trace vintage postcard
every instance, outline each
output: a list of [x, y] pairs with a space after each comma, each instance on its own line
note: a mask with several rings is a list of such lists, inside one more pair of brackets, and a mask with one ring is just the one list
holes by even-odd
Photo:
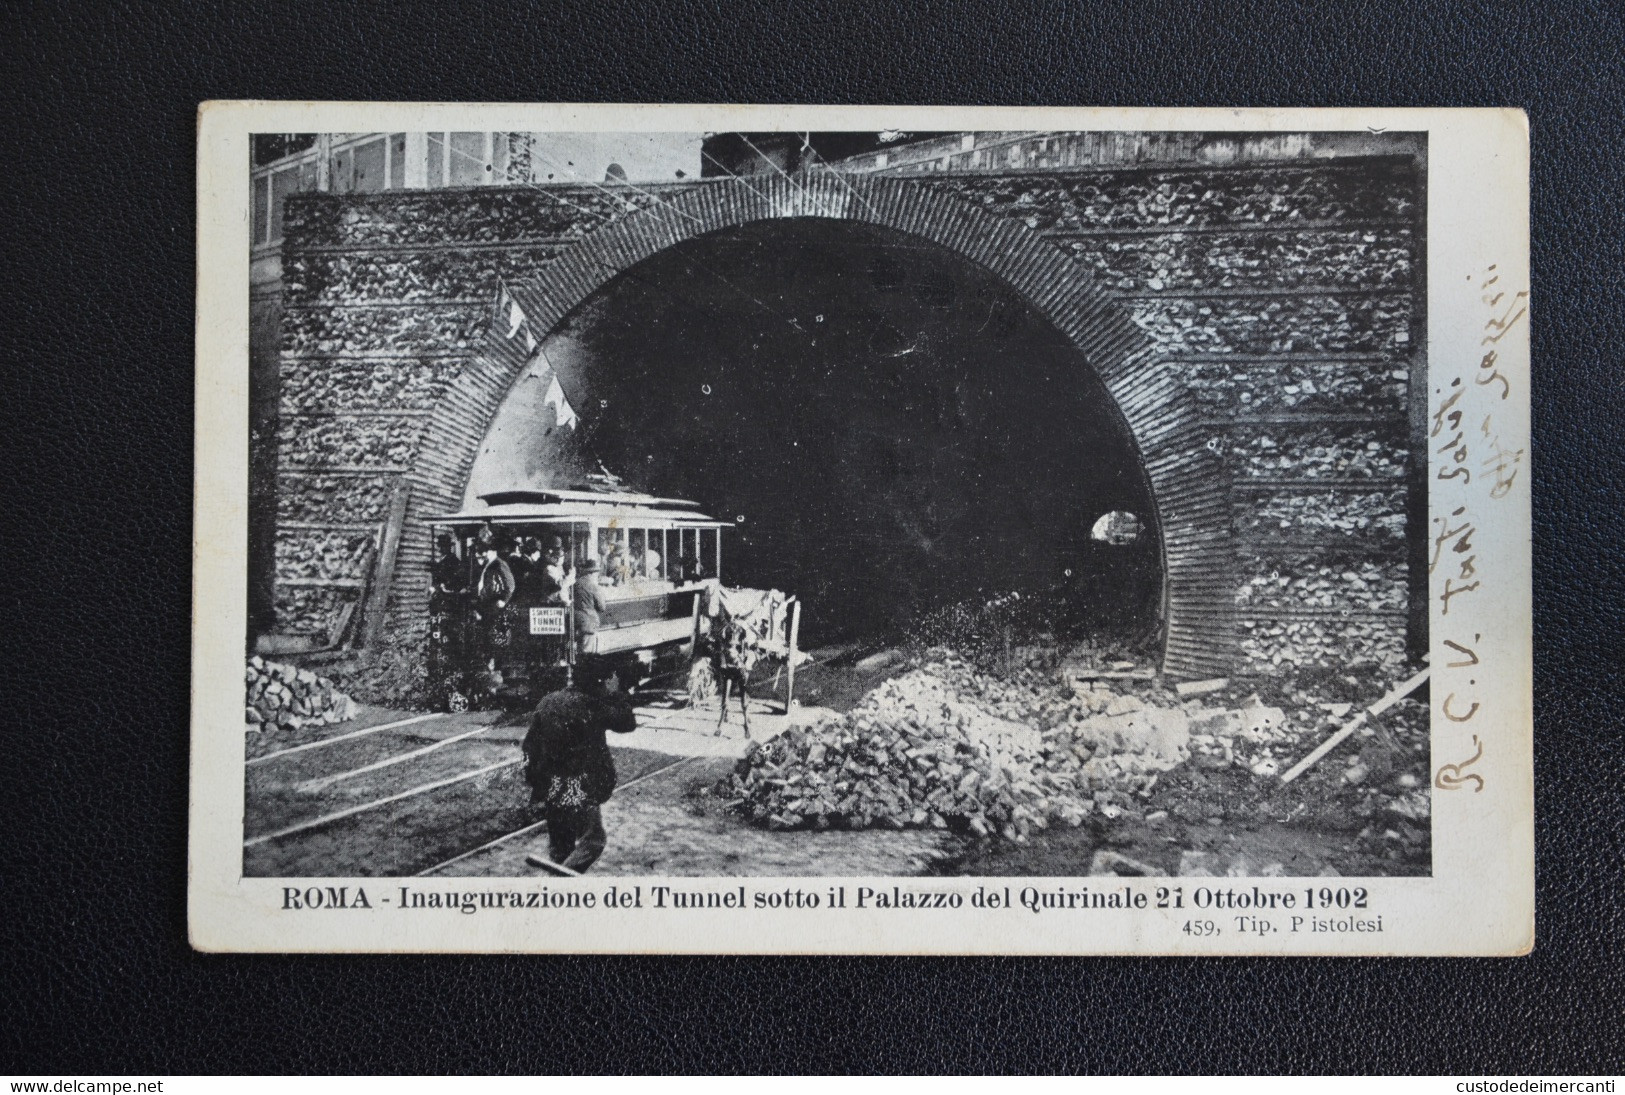
[[1165, 110], [205, 103], [199, 121], [196, 536], [189, 931], [203, 951], [1519, 955], [1534, 946], [1530, 605], [1528, 133], [1523, 114], [1505, 110]]

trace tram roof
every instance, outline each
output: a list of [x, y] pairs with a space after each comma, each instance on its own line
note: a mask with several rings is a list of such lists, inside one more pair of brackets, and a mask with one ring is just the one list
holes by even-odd
[[452, 514], [429, 518], [429, 524], [445, 525], [487, 522], [494, 524], [600, 520], [612, 519], [628, 523], [723, 527], [724, 523], [694, 509], [696, 502], [629, 492], [588, 491], [560, 489], [492, 492], [479, 497], [482, 505]]

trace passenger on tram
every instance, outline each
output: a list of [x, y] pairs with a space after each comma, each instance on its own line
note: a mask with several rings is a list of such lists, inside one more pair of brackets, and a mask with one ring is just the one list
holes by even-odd
[[610, 584], [617, 587], [629, 585], [631, 578], [631, 571], [627, 560], [627, 556], [624, 546], [617, 542], [611, 547], [608, 560], [607, 568]]
[[584, 649], [590, 645], [590, 640], [599, 632], [601, 617], [608, 608], [597, 581], [599, 566], [596, 560], [590, 557], [582, 561], [578, 569], [573, 595], [574, 628], [577, 640]]
[[696, 556], [691, 552], [685, 552], [682, 557], [679, 574], [677, 580], [680, 584], [699, 581], [703, 580], [706, 576], [704, 570]]
[[565, 590], [570, 581], [569, 574], [566, 567], [561, 537], [554, 536], [547, 551], [545, 570], [548, 577], [555, 587], [554, 603], [565, 604]]
[[561, 585], [551, 574], [549, 566], [543, 561], [541, 542], [532, 536], [524, 541], [524, 572], [516, 575], [516, 587], [515, 602], [528, 606], [537, 606], [556, 602]]
[[475, 587], [476, 603], [482, 615], [489, 618], [507, 606], [513, 597], [516, 585], [515, 578], [511, 568], [502, 558], [495, 540], [486, 532], [482, 531], [480, 543], [482, 558], [482, 567]]
[[437, 545], [440, 553], [431, 569], [432, 593], [445, 597], [467, 592], [467, 569], [455, 549], [455, 541], [451, 534], [442, 532], [437, 538]]
[[524, 540], [516, 535], [507, 545], [507, 549], [504, 553], [509, 568], [514, 577], [516, 589], [529, 568], [529, 562], [526, 558]]

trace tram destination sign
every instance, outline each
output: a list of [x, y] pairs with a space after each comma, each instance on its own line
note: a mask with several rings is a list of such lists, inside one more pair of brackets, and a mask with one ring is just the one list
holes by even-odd
[[531, 607], [529, 611], [529, 634], [534, 635], [554, 635], [561, 636], [566, 634], [565, 609], [556, 607]]

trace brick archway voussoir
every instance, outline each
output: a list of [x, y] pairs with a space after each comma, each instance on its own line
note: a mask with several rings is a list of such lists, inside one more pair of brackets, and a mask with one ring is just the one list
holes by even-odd
[[[546, 266], [534, 281], [511, 288], [539, 338], [619, 275], [665, 249], [706, 234], [762, 220], [812, 217], [838, 219], [893, 229], [951, 249], [1005, 281], [1068, 338], [1105, 384], [1133, 438], [1149, 482], [1164, 555], [1166, 631], [1163, 671], [1178, 678], [1230, 672], [1238, 659], [1228, 482], [1222, 463], [1206, 446], [1199, 409], [1175, 370], [1157, 358], [1149, 340], [1071, 255], [1021, 224], [905, 178], [839, 177], [833, 170], [797, 176], [708, 181], [597, 228]], [[423, 518], [456, 508], [489, 424], [531, 358], [492, 323], [479, 357], [448, 387], [431, 416], [408, 479], [413, 488], [403, 549], [407, 563], [427, 562], [429, 533]], [[427, 584], [411, 565], [398, 567], [392, 602], [405, 609]]]

